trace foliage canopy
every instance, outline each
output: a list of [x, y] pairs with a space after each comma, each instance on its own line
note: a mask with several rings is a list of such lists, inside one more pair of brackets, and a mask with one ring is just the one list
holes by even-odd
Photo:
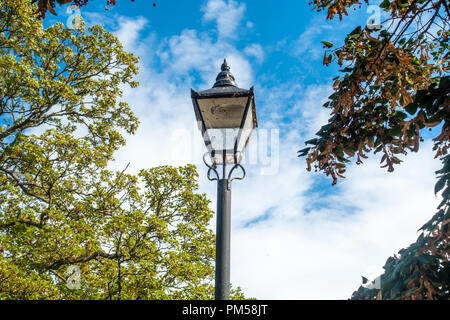
[[[352, 297], [356, 299], [378, 298], [387, 299], [450, 299], [449, 286], [450, 264], [449, 260], [450, 246], [449, 226], [450, 222], [450, 153], [450, 78], [448, 74], [449, 62], [449, 3], [445, 0], [384, 0], [378, 7], [390, 16], [378, 25], [359, 26], [347, 35], [342, 46], [335, 48], [331, 42], [322, 41], [326, 50], [323, 63], [327, 66], [335, 60], [341, 69], [341, 75], [334, 78], [334, 92], [323, 106], [331, 110], [331, 119], [316, 133], [317, 137], [305, 142], [310, 146], [299, 151], [299, 156], [306, 156], [307, 168], [323, 172], [332, 178], [334, 184], [345, 175], [346, 164], [353, 159], [361, 165], [369, 152], [380, 153], [382, 166], [390, 172], [404, 160], [399, 159], [409, 151], [417, 152], [425, 130], [433, 127], [439, 130], [433, 138], [435, 157], [442, 161], [443, 168], [436, 172], [438, 178], [435, 188], [436, 193], [441, 192], [443, 199], [432, 219], [421, 228], [422, 232], [416, 243], [400, 251], [399, 255], [388, 259], [382, 279], [381, 292], [368, 290], [362, 287]], [[362, 5], [358, 0], [313, 0], [314, 10], [327, 10], [327, 19], [333, 19], [337, 14], [341, 20], [349, 8]]]

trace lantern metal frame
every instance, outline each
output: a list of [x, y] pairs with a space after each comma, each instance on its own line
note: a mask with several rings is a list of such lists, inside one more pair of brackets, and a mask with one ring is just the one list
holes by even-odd
[[[229, 91], [220, 90], [225, 87], [221, 87], [217, 88], [213, 88], [202, 92], [198, 92], [191, 89], [191, 96], [197, 121], [200, 125], [202, 134], [205, 144], [212, 159], [214, 159], [217, 153], [230, 154], [231, 152], [234, 156], [234, 163], [238, 163], [242, 160], [237, 156], [240, 152], [237, 150], [248, 114], [250, 108], [252, 108], [253, 124], [253, 131], [257, 126], [256, 112], [254, 94], [254, 88], [252, 87], [248, 90], [232, 87], [226, 87]], [[217, 99], [238, 98], [241, 97], [247, 97], [247, 99], [241, 123], [239, 127], [239, 131], [235, 141], [233, 149], [227, 149], [220, 151], [212, 149], [211, 142], [211, 138], [208, 133], [208, 129], [203, 118], [198, 102], [199, 99]], [[250, 139], [251, 135], [250, 135], [244, 145], [243, 149], [244, 151]]]

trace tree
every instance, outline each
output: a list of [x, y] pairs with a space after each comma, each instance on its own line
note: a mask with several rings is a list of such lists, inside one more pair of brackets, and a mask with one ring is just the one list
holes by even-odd
[[[445, 0], [432, 1], [426, 0], [384, 0], [378, 7], [389, 14], [389, 18], [378, 26], [357, 27], [346, 37], [342, 46], [334, 49], [333, 43], [322, 41], [326, 50], [323, 63], [328, 66], [334, 59], [341, 68], [342, 75], [334, 78], [334, 92], [323, 106], [331, 110], [331, 118], [316, 134], [316, 138], [306, 141], [311, 146], [299, 151], [299, 156], [305, 156], [309, 171], [314, 164], [314, 169], [332, 177], [334, 185], [343, 176], [347, 163], [356, 158], [356, 163], [361, 165], [369, 152], [382, 153], [381, 162], [389, 172], [394, 171], [394, 166], [402, 162], [400, 155], [418, 151], [424, 130], [435, 126], [439, 131], [433, 139], [437, 158], [443, 162], [443, 168], [435, 173], [439, 174], [434, 192], [442, 192], [443, 199], [436, 214], [421, 229], [422, 233], [416, 243], [399, 252], [399, 256], [388, 259], [381, 289], [383, 299], [418, 299], [449, 298], [448, 275], [450, 271], [449, 257], [450, 189], [450, 155], [448, 151], [450, 144], [450, 79], [448, 75], [449, 51], [449, 3]], [[337, 14], [341, 20], [347, 9], [362, 4], [357, 0], [312, 0], [317, 11], [327, 10], [327, 19], [332, 19]], [[373, 292], [369, 293], [361, 287], [354, 297], [374, 297]]]
[[[106, 167], [113, 154], [125, 142], [119, 130], [134, 134], [139, 122], [127, 104], [120, 100], [122, 85], [135, 87], [139, 84], [132, 79], [137, 73], [137, 58], [124, 51], [118, 39], [98, 26], [73, 31], [58, 23], [43, 30], [42, 21], [33, 18], [36, 7], [27, 0], [0, 0], [0, 180], [0, 299], [207, 299], [213, 296], [211, 281], [213, 277], [214, 235], [207, 227], [212, 215], [206, 195], [197, 193], [197, 173], [194, 166], [176, 168], [165, 166], [142, 171], [137, 175], [108, 171]], [[232, 292], [234, 298], [243, 298], [239, 289]]]
[[[76, 192], [68, 193], [57, 186], [49, 195], [54, 199], [51, 206], [38, 199], [23, 195], [18, 188], [10, 185], [9, 196], [2, 199], [0, 237], [2, 245], [0, 259], [0, 298], [7, 299], [205, 299], [213, 297], [213, 288], [211, 282], [213, 278], [214, 236], [207, 226], [212, 214], [205, 195], [195, 193], [197, 173], [193, 165], [179, 168], [161, 167], [141, 171], [137, 177], [120, 172], [114, 174], [104, 169], [78, 185]], [[63, 148], [65, 152], [76, 152], [76, 150]], [[43, 210], [47, 215], [42, 219]]]

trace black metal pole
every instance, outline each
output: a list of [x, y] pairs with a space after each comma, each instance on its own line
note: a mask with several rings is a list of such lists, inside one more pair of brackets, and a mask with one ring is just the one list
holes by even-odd
[[228, 182], [224, 174], [223, 179], [218, 180], [217, 205], [217, 215], [216, 238], [216, 259], [215, 282], [215, 300], [230, 300], [230, 248], [231, 214], [231, 190], [229, 189]]

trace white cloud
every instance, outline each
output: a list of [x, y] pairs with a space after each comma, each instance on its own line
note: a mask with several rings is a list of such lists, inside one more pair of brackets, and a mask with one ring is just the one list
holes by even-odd
[[116, 35], [124, 47], [125, 50], [131, 50], [135, 45], [140, 33], [148, 21], [145, 18], [141, 17], [132, 20], [121, 17], [119, 17], [118, 21], [117, 21], [119, 25], [119, 29]]
[[[277, 127], [280, 131], [279, 171], [272, 175], [261, 175], [261, 164], [246, 165], [248, 177], [243, 181], [233, 182], [232, 199], [232, 284], [243, 288], [246, 295], [264, 299], [347, 299], [360, 284], [361, 276], [375, 277], [388, 257], [415, 240], [417, 229], [431, 217], [439, 200], [433, 195], [434, 171], [440, 164], [433, 159], [429, 141], [418, 154], [409, 155], [407, 161], [391, 175], [379, 168], [378, 159], [370, 159], [362, 166], [350, 166], [346, 179], [330, 189], [331, 180], [324, 181], [322, 175], [306, 172], [304, 160], [297, 158], [296, 152], [328, 119], [328, 110], [320, 107], [331, 92], [328, 84], [307, 86], [300, 83], [280, 83], [274, 86], [255, 88], [260, 129]], [[206, 21], [217, 19], [218, 38], [209, 33], [188, 29], [170, 37], [151, 41], [142, 41], [145, 20], [121, 18], [118, 33], [132, 51], [142, 53], [139, 79], [142, 87], [132, 90], [126, 89], [124, 97], [131, 105], [141, 121], [137, 134], [127, 138], [127, 145], [116, 154], [117, 161], [110, 167], [122, 169], [130, 161], [130, 172], [158, 165], [194, 163], [199, 165], [201, 191], [213, 200], [211, 208], [215, 209], [216, 184], [206, 180], [206, 170], [201, 161], [202, 139], [195, 125], [193, 109], [190, 98], [190, 88], [195, 84], [197, 91], [211, 87], [219, 70], [222, 59], [226, 57], [240, 87], [249, 88], [254, 82], [253, 63], [229, 41], [220, 38], [231, 35], [243, 18], [245, 5], [232, 1], [209, 0], [204, 9]], [[235, 18], [226, 26], [217, 13], [223, 9], [230, 10]], [[251, 148], [261, 136], [257, 134], [251, 142]], [[251, 57], [251, 49], [247, 49], [244, 53]], [[260, 44], [252, 44], [246, 48], [256, 47]]]
[[187, 30], [182, 31], [180, 35], [175, 35], [169, 38], [166, 45], [163, 45], [158, 53], [166, 67], [166, 71], [169, 70], [171, 76], [179, 77], [182, 76], [184, 80], [191, 76], [191, 72], [195, 71], [200, 73], [205, 87], [211, 87], [225, 57], [231, 67], [231, 72], [237, 76], [236, 80], [239, 86], [246, 87], [250, 85], [253, 73], [248, 62], [237, 49], [228, 42], [219, 40], [215, 41], [207, 33], [200, 33], [195, 30]]
[[305, 27], [303, 31], [291, 45], [287, 47], [291, 55], [299, 59], [303, 63], [302, 68], [312, 68], [312, 66], [318, 64], [312, 64], [311, 61], [321, 61], [326, 50], [321, 42], [322, 41], [329, 41], [335, 44], [335, 48], [343, 44], [344, 36], [354, 29], [358, 25], [364, 25], [369, 15], [360, 12], [359, 14], [352, 14], [341, 21], [337, 18], [325, 22], [325, 17], [321, 15], [314, 16]]
[[251, 44], [244, 48], [244, 53], [245, 53], [249, 56], [256, 58], [256, 61], [260, 63], [264, 60], [264, 52], [262, 46], [258, 44]]
[[315, 60], [321, 58], [323, 55], [324, 51], [320, 42], [322, 39], [318, 40], [317, 36], [322, 35], [325, 31], [333, 29], [331, 25], [317, 23], [316, 19], [315, 21], [316, 23], [312, 23], [304, 32], [300, 34], [296, 41], [294, 43], [293, 50], [292, 54], [302, 60]]
[[217, 25], [217, 30], [219, 37], [225, 37], [235, 38], [237, 37], [236, 30], [242, 19], [244, 14], [245, 8], [245, 4], [239, 4], [238, 2], [231, 0], [209, 0], [204, 8], [203, 7], [204, 14], [203, 18], [205, 22], [215, 21]]
[[301, 114], [302, 123], [304, 124], [305, 133], [306, 137], [312, 137], [323, 125], [327, 124], [330, 117], [331, 109], [324, 108], [323, 105], [328, 99], [332, 92], [332, 85], [328, 83], [321, 85], [310, 85], [307, 89], [304, 98], [296, 103], [296, 104], [291, 112], [297, 112]]

